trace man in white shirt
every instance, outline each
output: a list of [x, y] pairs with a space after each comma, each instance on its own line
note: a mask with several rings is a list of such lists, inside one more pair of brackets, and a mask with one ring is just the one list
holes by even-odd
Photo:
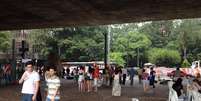
[[37, 91], [38, 93], [39, 88], [39, 84], [40, 78], [39, 74], [35, 71], [33, 69], [33, 64], [31, 61], [27, 62], [26, 67], [27, 65], [26, 70], [19, 81], [19, 84], [22, 84], [23, 83], [22, 91], [21, 91], [23, 95], [22, 100], [23, 101], [36, 101]]

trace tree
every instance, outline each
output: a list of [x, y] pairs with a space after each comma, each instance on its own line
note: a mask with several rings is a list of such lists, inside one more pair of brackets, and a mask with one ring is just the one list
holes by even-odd
[[[57, 41], [54, 38], [52, 33], [53, 33], [51, 29], [33, 29], [35, 30], [31, 30], [29, 35], [30, 35], [29, 39], [29, 43], [31, 43], [31, 44], [34, 49], [33, 53], [38, 53], [40, 59], [47, 59], [48, 54], [49, 54], [55, 50], [56, 49], [52, 48], [56, 46], [54, 45], [58, 43], [54, 43]], [[57, 53], [56, 51], [55, 53]]]
[[161, 48], [162, 48], [168, 44], [169, 42], [174, 40], [175, 39], [174, 28], [174, 24], [172, 20], [167, 20], [169, 21], [154, 21], [147, 23], [143, 23], [143, 25], [139, 28], [139, 32], [144, 33], [148, 36], [152, 43], [152, 47]]
[[[181, 57], [182, 56], [184, 61], [185, 58], [190, 62], [201, 59], [201, 23], [200, 19], [190, 19], [186, 20], [179, 20], [157, 21], [145, 22], [139, 23], [119, 24], [111, 25], [111, 46], [110, 50], [112, 55], [111, 59], [119, 62], [117, 63], [122, 64], [126, 61], [126, 66], [130, 65], [134, 66], [140, 63], [142, 64], [149, 61], [147, 60], [153, 61], [160, 65], [180, 65]], [[52, 53], [57, 53], [61, 59], [69, 61], [78, 61], [103, 60], [104, 56], [104, 33], [107, 33], [107, 26], [91, 26], [89, 27], [72, 27], [49, 29], [33, 30], [33, 34], [34, 33], [32, 42], [35, 47], [39, 47], [38, 51], [42, 57], [46, 57], [47, 59], [47, 54]], [[157, 52], [153, 52], [153, 56], [148, 54], [153, 50]], [[171, 62], [171, 64], [166, 63], [166, 60]], [[170, 59], [178, 59], [175, 62]], [[157, 59], [154, 60], [156, 55]], [[160, 53], [162, 55], [157, 55]], [[170, 54], [176, 55], [174, 56]], [[158, 57], [162, 59], [158, 59]], [[157, 54], [155, 53], [160, 52]]]
[[95, 26], [93, 27], [77, 27], [65, 28], [53, 29], [33, 30], [32, 33], [33, 34], [31, 38], [33, 39], [32, 41], [33, 45], [42, 47], [43, 48], [39, 50], [40, 55], [44, 55], [41, 57], [46, 57], [47, 59], [47, 55], [50, 53], [57, 53], [57, 56], [58, 54], [60, 58], [69, 61], [86, 61], [95, 60], [100, 61], [98, 60], [103, 60], [103, 56], [104, 38], [103, 33], [105, 33], [105, 27], [103, 26]]
[[124, 58], [127, 62], [127, 65], [129, 65], [129, 62], [134, 64], [131, 65], [136, 65], [136, 62], [132, 60], [137, 60], [137, 49], [140, 49], [142, 54], [139, 55], [142, 57], [145, 50], [148, 49], [151, 44], [151, 42], [148, 38], [147, 36], [142, 33], [136, 32], [126, 32], [128, 33], [124, 33], [118, 36], [114, 41], [112, 46], [113, 46], [112, 48], [113, 52], [120, 52], [122, 53]]
[[9, 49], [11, 49], [11, 33], [8, 31], [1, 31], [0, 34], [0, 51], [4, 52], [8, 52]]
[[[104, 39], [105, 27], [103, 26], [95, 26], [93, 27], [78, 27], [74, 28], [74, 30], [70, 32], [69, 29], [61, 30], [57, 32], [57, 37], [62, 33], [66, 33], [68, 36], [64, 39], [60, 38], [58, 39], [60, 44], [61, 50], [62, 55], [63, 53], [63, 57], [69, 61], [85, 61], [96, 60], [98, 61], [103, 60], [104, 52], [103, 48], [104, 46]], [[68, 33], [69, 32], [71, 33]]]
[[177, 39], [179, 43], [181, 52], [183, 57], [183, 60], [187, 59], [191, 61], [191, 62], [198, 59], [197, 56], [200, 53], [201, 49], [200, 41], [201, 39], [201, 25], [200, 21], [201, 21], [200, 19], [190, 19], [186, 20], [181, 20], [180, 24], [177, 25], [176, 33], [179, 35]]
[[120, 66], [124, 66], [125, 64], [125, 60], [123, 58], [123, 54], [120, 52], [112, 52], [114, 53], [110, 53], [110, 60], [115, 62]]
[[166, 67], [178, 65], [181, 61], [181, 59], [180, 55], [178, 51], [165, 49], [158, 48], [154, 48], [148, 51], [148, 54], [149, 58], [148, 56], [149, 61], [157, 65], [162, 66], [168, 66]]

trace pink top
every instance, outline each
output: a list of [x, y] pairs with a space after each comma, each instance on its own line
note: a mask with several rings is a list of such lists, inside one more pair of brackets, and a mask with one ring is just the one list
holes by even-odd
[[148, 80], [148, 78], [149, 74], [144, 72], [143, 74], [142, 72], [142, 80]]

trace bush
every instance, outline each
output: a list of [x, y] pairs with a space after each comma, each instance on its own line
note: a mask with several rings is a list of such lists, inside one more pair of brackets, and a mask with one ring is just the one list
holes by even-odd
[[170, 67], [177, 65], [181, 62], [181, 58], [179, 52], [175, 50], [171, 50], [158, 48], [154, 48], [148, 51], [148, 58], [149, 62], [151, 62], [157, 65], [161, 66], [165, 66], [169, 67], [172, 66]]

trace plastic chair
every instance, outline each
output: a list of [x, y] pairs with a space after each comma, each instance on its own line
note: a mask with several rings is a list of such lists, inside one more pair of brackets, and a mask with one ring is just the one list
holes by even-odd
[[200, 92], [194, 91], [192, 93], [192, 101], [201, 101], [201, 94], [198, 93]]

